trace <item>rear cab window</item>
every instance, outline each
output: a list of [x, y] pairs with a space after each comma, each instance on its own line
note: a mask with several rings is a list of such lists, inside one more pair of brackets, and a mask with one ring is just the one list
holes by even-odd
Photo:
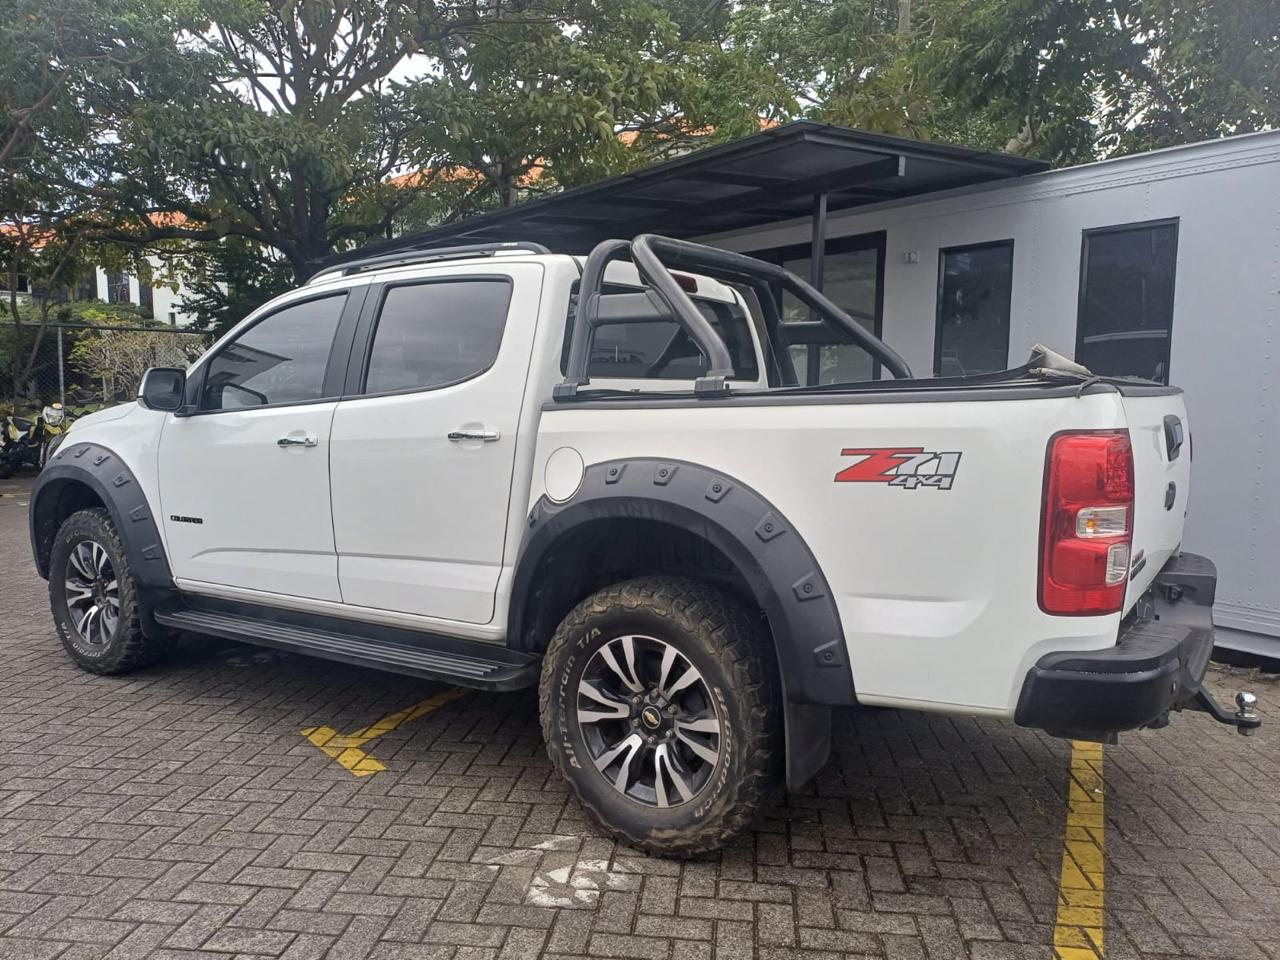
[[[600, 326], [595, 332], [588, 368], [588, 376], [592, 382], [627, 389], [682, 391], [692, 389], [693, 383], [708, 372], [708, 360], [684, 330], [675, 322], [638, 322]], [[742, 300], [727, 286], [698, 278], [714, 295], [691, 294], [690, 299], [724, 341], [729, 351], [733, 366], [732, 382], [764, 386], [754, 325]], [[566, 371], [575, 318], [577, 301], [575, 285], [561, 356], [561, 373]], [[610, 281], [603, 285], [604, 294], [635, 293], [644, 289], [638, 285]]]

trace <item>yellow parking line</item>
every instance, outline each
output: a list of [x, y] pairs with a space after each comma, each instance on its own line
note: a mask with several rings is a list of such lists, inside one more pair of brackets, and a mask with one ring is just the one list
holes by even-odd
[[308, 727], [301, 730], [301, 734], [323, 752], [357, 777], [365, 777], [386, 769], [382, 763], [359, 748], [371, 741], [391, 731], [404, 724], [430, 713], [470, 692], [463, 689], [450, 689], [347, 735], [343, 735], [329, 726]]
[[1099, 960], [1105, 956], [1103, 927], [1104, 896], [1105, 892], [1104, 841], [1103, 749], [1101, 744], [1073, 740], [1068, 805], [1060, 879], [1058, 908], [1054, 933], [1054, 956], [1060, 960]]

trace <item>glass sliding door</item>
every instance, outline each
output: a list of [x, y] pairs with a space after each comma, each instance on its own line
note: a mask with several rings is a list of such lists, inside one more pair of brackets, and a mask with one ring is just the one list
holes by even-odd
[[[880, 365], [861, 347], [848, 341], [826, 322], [813, 323], [807, 308], [788, 294], [781, 293], [781, 313], [785, 334], [799, 382], [804, 385], [824, 385], [867, 381], [878, 378]], [[879, 337], [882, 327], [885, 234], [879, 232], [827, 241], [823, 258], [822, 292], [870, 332]], [[803, 279], [810, 280], [812, 263], [808, 244], [755, 253], [759, 258], [780, 264]]]

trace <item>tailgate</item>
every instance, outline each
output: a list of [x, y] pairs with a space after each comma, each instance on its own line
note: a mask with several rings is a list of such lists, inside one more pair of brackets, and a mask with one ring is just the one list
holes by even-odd
[[1170, 392], [1156, 395], [1124, 396], [1122, 401], [1131, 438], [1135, 472], [1135, 509], [1130, 580], [1125, 602], [1125, 613], [1129, 610], [1181, 544], [1188, 499], [1191, 457], [1190, 432], [1183, 394]]

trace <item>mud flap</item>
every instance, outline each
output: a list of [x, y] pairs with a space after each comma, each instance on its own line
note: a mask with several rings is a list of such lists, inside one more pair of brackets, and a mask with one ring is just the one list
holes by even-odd
[[787, 767], [786, 772], [786, 783], [788, 791], [797, 791], [814, 777], [826, 764], [830, 756], [832, 725], [831, 706], [785, 702], [784, 717]]

